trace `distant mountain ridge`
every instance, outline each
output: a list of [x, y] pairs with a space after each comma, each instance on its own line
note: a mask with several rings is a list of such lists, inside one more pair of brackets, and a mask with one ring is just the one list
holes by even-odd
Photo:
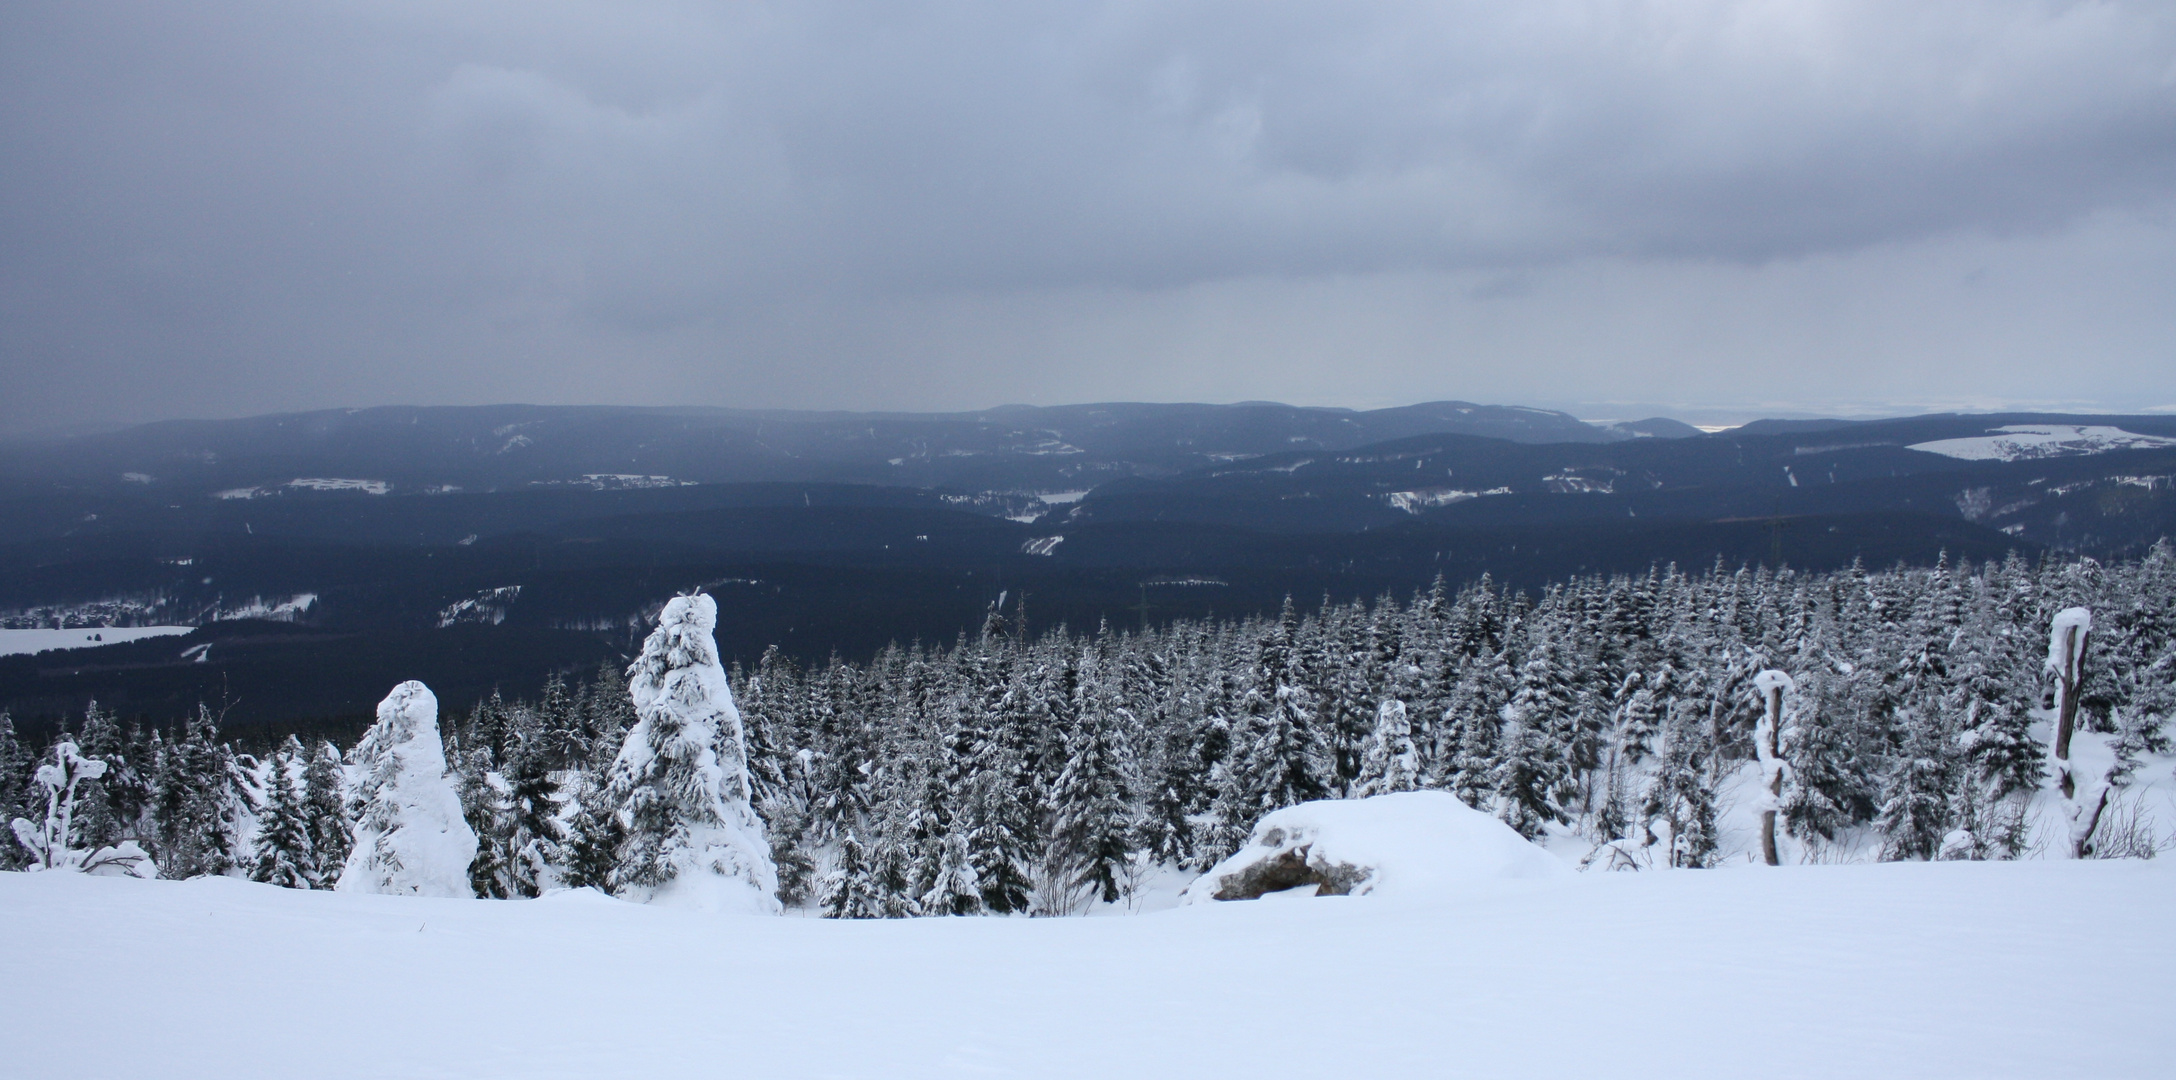
[[1226, 405], [1116, 403], [1049, 407], [1009, 406], [967, 413], [862, 413], [657, 407], [524, 406], [396, 407], [323, 411], [216, 421], [169, 421], [74, 437], [0, 442], [0, 480], [94, 486], [134, 483], [190, 493], [276, 488], [302, 480], [346, 480], [382, 484], [399, 493], [496, 490], [540, 484], [835, 482], [971, 490], [1080, 490], [1119, 476], [1176, 474], [1207, 464], [1298, 449], [1337, 450], [1421, 434], [1460, 434], [1526, 443], [1604, 443], [1642, 437], [1646, 432], [1587, 424], [1566, 413], [1519, 407], [1439, 402], [1369, 411], [1254, 403]]
[[[425, 654], [445, 668], [450, 702], [603, 661], [622, 662], [660, 599], [697, 587], [720, 597], [720, 647], [745, 663], [773, 645], [809, 661], [978, 632], [992, 604], [1026, 605], [1028, 626], [1126, 624], [1277, 609], [1285, 597], [1362, 599], [1482, 576], [1526, 589], [1570, 576], [1718, 563], [1811, 569], [2066, 553], [2127, 556], [2176, 531], [2176, 416], [1936, 415], [1873, 421], [1777, 421], [1706, 435], [1662, 420], [1600, 426], [1547, 410], [1448, 402], [1364, 412], [1264, 404], [1010, 407], [956, 415], [511, 406], [373, 409], [147, 425], [115, 432], [0, 443], [0, 625], [197, 624], [200, 635], [98, 649], [99, 656], [0, 662], [0, 709], [52, 717], [97, 700], [161, 717], [234, 692], [246, 713], [358, 714]], [[297, 666], [322, 674], [322, 687], [295, 682]], [[226, 620], [294, 619], [271, 629]]]

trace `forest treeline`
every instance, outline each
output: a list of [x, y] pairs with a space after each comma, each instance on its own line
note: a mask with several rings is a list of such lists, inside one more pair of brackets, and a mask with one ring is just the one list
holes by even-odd
[[[2176, 709], [2176, 552], [2165, 541], [2138, 561], [2048, 560], [1815, 573], [1730, 568], [1571, 580], [1531, 596], [1480, 583], [1241, 620], [1183, 621], [1162, 629], [1022, 632], [1019, 608], [993, 609], [981, 633], [943, 646], [892, 646], [868, 661], [801, 666], [774, 649], [731, 679], [743, 721], [751, 798], [770, 841], [781, 901], [841, 917], [1070, 912], [1125, 897], [1157, 866], [1203, 869], [1236, 849], [1261, 814], [1300, 802], [1424, 788], [1447, 790], [1531, 837], [1576, 838], [1613, 859], [1642, 850], [1658, 865], [1708, 867], [1723, 855], [1717, 820], [1732, 777], [1755, 760], [1760, 671], [1790, 675], [1779, 748], [1788, 770], [1779, 819], [1804, 858], [2015, 858], [2033, 851], [2032, 798], [2045, 785], [2048, 624], [2058, 611], [2083, 606], [2094, 614], [2076, 693], [2078, 724], [2111, 749], [2107, 783], [2120, 787], [2166, 746], [2165, 721]], [[75, 826], [86, 849], [135, 839], [167, 878], [234, 873], [296, 887], [330, 887], [346, 857], [355, 812], [339, 747], [292, 738], [267, 755], [234, 752], [207, 708], [179, 731], [127, 730], [95, 706], [61, 739], [108, 768], [79, 784]], [[621, 673], [607, 667], [573, 684], [554, 676], [538, 701], [487, 700], [445, 727], [446, 756], [480, 847], [469, 874], [478, 896], [517, 897], [607, 881], [634, 822], [607, 797], [608, 772], [635, 717]], [[31, 777], [41, 758], [0, 719], [0, 817], [37, 817], [45, 795]], [[2154, 842], [2112, 818], [2089, 846], [2104, 854], [2151, 854]]]

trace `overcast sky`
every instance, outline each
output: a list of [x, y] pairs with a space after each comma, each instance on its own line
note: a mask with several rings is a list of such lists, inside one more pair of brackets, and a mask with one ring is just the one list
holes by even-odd
[[0, 430], [389, 403], [649, 403], [938, 409], [1095, 400], [1245, 400], [1372, 406], [1445, 398], [1572, 407], [1583, 415], [1886, 412], [2030, 404], [2123, 410], [2176, 407], [2176, 3], [2144, 1], [1499, 0], [1432, 3], [581, 3], [23, 0], [0, 39]]

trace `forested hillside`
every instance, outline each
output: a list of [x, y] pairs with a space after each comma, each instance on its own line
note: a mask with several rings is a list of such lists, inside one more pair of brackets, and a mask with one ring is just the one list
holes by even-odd
[[[2124, 791], [2165, 747], [2164, 722], [2176, 709], [2176, 552], [2164, 543], [2138, 562], [2044, 561], [1811, 574], [1723, 569], [1572, 580], [1530, 597], [1489, 584], [1228, 622], [1186, 621], [1148, 632], [1063, 627], [1028, 639], [1011, 631], [1018, 611], [992, 610], [982, 634], [940, 647], [892, 647], [870, 662], [800, 666], [775, 650], [732, 679], [745, 722], [754, 802], [771, 839], [782, 901], [845, 917], [1064, 911], [1122, 898], [1158, 866], [1204, 867], [1233, 850], [1262, 813], [1307, 800], [1436, 787], [1496, 814], [1525, 836], [1587, 848], [1607, 865], [1708, 866], [1729, 855], [1717, 822], [1756, 765], [1757, 673], [1775, 668], [1791, 676], [1779, 746], [1788, 779], [1778, 807], [1793, 859], [2014, 858], [2050, 848], [2045, 773], [2050, 620], [2073, 606], [2092, 612], [2075, 694], [2084, 761], [2115, 791], [2088, 851], [2149, 855], [2163, 840]], [[87, 847], [139, 838], [167, 877], [228, 873], [327, 888], [350, 833], [336, 747], [291, 741], [262, 759], [229, 749], [208, 710], [181, 732], [127, 732], [96, 708], [76, 726], [73, 742], [112, 771], [83, 783], [78, 819]], [[633, 715], [623, 681], [610, 667], [575, 688], [553, 679], [539, 702], [488, 700], [447, 730], [448, 754], [481, 848], [470, 874], [479, 895], [508, 897], [597, 883], [628, 825], [603, 802], [604, 774]], [[0, 737], [0, 784], [11, 814], [31, 815], [30, 750]]]

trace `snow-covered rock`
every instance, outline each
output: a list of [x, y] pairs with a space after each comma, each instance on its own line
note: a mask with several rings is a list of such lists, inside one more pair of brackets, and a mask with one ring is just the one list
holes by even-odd
[[352, 850], [337, 884], [338, 891], [420, 896], [473, 898], [468, 871], [478, 851], [477, 837], [465, 819], [454, 777], [449, 773], [437, 720], [438, 704], [434, 694], [420, 681], [400, 683], [377, 708], [377, 720], [353, 749], [351, 760], [360, 776], [353, 801], [360, 806]]
[[1251, 899], [1285, 890], [1313, 888], [1313, 895], [1423, 895], [1472, 882], [1510, 878], [1546, 878], [1570, 875], [1571, 868], [1500, 821], [1441, 791], [1411, 791], [1351, 800], [1313, 801], [1269, 813], [1256, 824], [1246, 846], [1208, 871], [1186, 890], [1184, 903]]

